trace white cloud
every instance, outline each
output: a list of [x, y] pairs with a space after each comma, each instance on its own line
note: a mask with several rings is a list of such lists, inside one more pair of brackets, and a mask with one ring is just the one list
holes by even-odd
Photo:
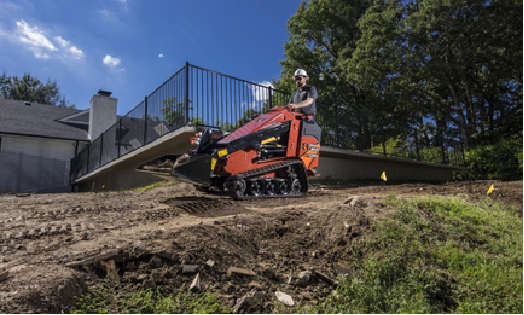
[[72, 46], [70, 41], [68, 41], [64, 39], [60, 36], [56, 36], [52, 38], [64, 49], [63, 51], [66, 56], [73, 59], [81, 59], [86, 56], [85, 55], [82, 50], [78, 49], [76, 46]]
[[163, 54], [161, 53], [159, 53], [158, 56], [158, 58], [163, 58]]
[[[263, 103], [269, 99], [269, 91], [266, 87], [270, 87], [274, 88], [274, 86], [268, 81], [264, 81], [257, 83], [259, 85], [252, 85], [251, 88], [252, 101], [250, 107], [253, 109], [259, 109], [261, 108]], [[264, 87], [259, 87], [262, 86]]]
[[34, 57], [38, 59], [63, 59], [61, 60], [81, 59], [85, 57], [84, 53], [77, 46], [72, 46], [70, 42], [66, 40], [61, 36], [55, 36], [51, 38], [48, 31], [43, 28], [36, 25], [31, 25], [23, 20], [15, 22], [15, 28], [6, 31], [0, 30], [0, 36], [11, 42], [21, 45], [33, 53]]
[[38, 52], [35, 52], [34, 54], [35, 58], [40, 59], [48, 59], [51, 57], [46, 53], [44, 53], [42, 54]]
[[81, 50], [74, 46], [73, 46], [69, 48], [69, 50], [71, 54], [72, 57], [76, 59], [80, 59], [84, 57], [85, 56], [83, 52]]
[[121, 63], [121, 60], [118, 58], [114, 58], [112, 57], [108, 54], [107, 53], [103, 60], [103, 63], [111, 67], [115, 67]]
[[20, 22], [16, 22], [18, 37], [19, 41], [28, 45], [36, 52], [40, 52], [41, 49], [53, 51], [57, 51], [58, 50], [46, 36], [44, 35], [43, 30], [36, 26], [32, 27], [27, 23], [23, 20]]
[[111, 69], [119, 71], [124, 71], [124, 69], [123, 68], [117, 69], [117, 66], [121, 64], [121, 59], [112, 57], [108, 54], [106, 54], [106, 55], [103, 59], [103, 63], [111, 68]]
[[70, 45], [70, 42], [65, 40], [60, 36], [55, 36], [53, 39], [59, 43], [62, 47], [66, 47]]

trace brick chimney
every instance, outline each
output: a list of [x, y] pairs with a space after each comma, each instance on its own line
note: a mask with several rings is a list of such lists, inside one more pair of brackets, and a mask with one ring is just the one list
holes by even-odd
[[93, 95], [90, 101], [89, 114], [89, 118], [88, 139], [92, 141], [96, 139], [99, 135], [112, 126], [116, 121], [117, 99], [110, 97], [111, 93], [107, 91], [99, 90], [98, 94]]

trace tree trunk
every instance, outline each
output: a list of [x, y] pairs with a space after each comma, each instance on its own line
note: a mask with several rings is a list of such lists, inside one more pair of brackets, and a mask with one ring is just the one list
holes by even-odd
[[362, 128], [362, 120], [361, 113], [359, 112], [356, 113], [358, 123], [357, 134], [358, 134], [357, 145], [357, 149], [359, 150], [363, 150], [363, 146]]
[[[466, 113], [468, 121], [468, 125], [467, 126], [469, 136], [470, 138], [472, 134], [477, 134], [477, 128], [476, 121], [477, 123], [476, 111], [473, 104], [473, 97], [471, 89], [471, 84], [470, 79], [466, 77], [465, 80], [466, 98], [465, 96], [466, 104]], [[471, 139], [468, 140], [471, 142]]]
[[371, 137], [369, 131], [369, 122], [368, 115], [364, 113], [363, 118], [364, 136], [364, 148], [366, 149], [370, 149], [371, 147]]
[[467, 129], [465, 115], [465, 111], [464, 107], [461, 103], [456, 90], [455, 86], [448, 80], [448, 86], [450, 89], [452, 96], [455, 108], [457, 111], [459, 118], [459, 129], [461, 133], [465, 148], [466, 151], [469, 151], [469, 136], [467, 132]]

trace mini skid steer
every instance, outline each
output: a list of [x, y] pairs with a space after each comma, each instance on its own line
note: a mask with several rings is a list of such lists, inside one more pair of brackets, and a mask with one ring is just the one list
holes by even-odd
[[278, 107], [269, 110], [266, 114], [261, 115], [235, 131], [225, 136], [215, 136], [211, 129], [205, 128], [190, 140], [197, 145], [196, 149], [178, 159], [174, 167], [174, 176], [207, 187], [215, 187], [238, 199], [278, 197], [297, 197], [304, 196], [308, 190], [308, 176], [316, 176], [319, 159], [321, 129], [317, 123], [309, 120], [307, 116]]

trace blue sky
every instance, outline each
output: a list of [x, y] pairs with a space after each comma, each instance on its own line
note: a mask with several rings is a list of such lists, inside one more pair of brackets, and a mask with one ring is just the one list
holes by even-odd
[[86, 109], [91, 96], [100, 89], [110, 90], [118, 100], [118, 114], [125, 114], [184, 65], [186, 60], [193, 64], [255, 82], [270, 81], [279, 77], [281, 69], [279, 61], [283, 58], [283, 44], [288, 38], [286, 23], [299, 6], [301, 0], [223, 0], [217, 1], [205, 0], [91, 0], [87, 1], [73, 0], [36, 1], [22, 0], [0, 0], [0, 70], [6, 71], [8, 75], [21, 75], [28, 72], [45, 82], [48, 77], [57, 81], [61, 92], [80, 109]]

